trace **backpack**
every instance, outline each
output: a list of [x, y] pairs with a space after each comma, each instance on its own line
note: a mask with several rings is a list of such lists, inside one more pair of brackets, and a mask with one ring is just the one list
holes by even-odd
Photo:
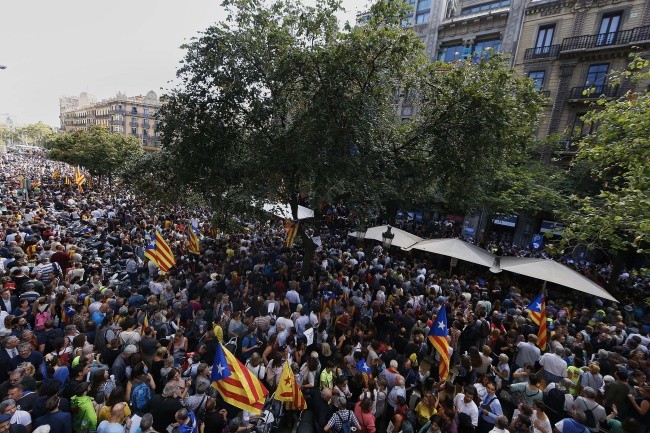
[[196, 409], [196, 418], [200, 424], [205, 419], [206, 409], [206, 401], [207, 395], [204, 395], [197, 408]]
[[132, 406], [135, 412], [145, 412], [148, 410], [149, 404], [151, 400], [151, 390], [145, 382], [141, 382], [132, 389], [130, 398]]
[[583, 400], [584, 406], [585, 404], [585, 408], [584, 412], [586, 416], [586, 419], [584, 424], [589, 430], [598, 428], [597, 422], [595, 417], [593, 411], [598, 405], [596, 404], [593, 408], [589, 409], [586, 403], [587, 402]]
[[566, 417], [565, 404], [565, 393], [561, 390], [557, 388], [553, 388], [546, 393], [543, 397], [543, 401], [549, 411], [547, 414], [553, 424]]
[[351, 433], [350, 410], [346, 411], [348, 414], [347, 418], [345, 421], [340, 415], [340, 411], [335, 412], [337, 417], [338, 417], [341, 422], [341, 426], [339, 430], [336, 431], [339, 433]]

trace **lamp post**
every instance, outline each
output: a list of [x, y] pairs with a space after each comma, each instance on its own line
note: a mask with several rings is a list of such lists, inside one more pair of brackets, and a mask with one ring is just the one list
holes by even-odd
[[387, 231], [382, 233], [382, 243], [384, 248], [389, 249], [391, 246], [395, 235], [391, 232], [392, 228], [389, 224], [387, 227]]

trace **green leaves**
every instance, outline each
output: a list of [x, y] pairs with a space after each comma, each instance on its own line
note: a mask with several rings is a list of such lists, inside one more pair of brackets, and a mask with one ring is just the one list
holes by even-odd
[[[573, 170], [578, 166], [587, 167], [591, 182], [596, 186], [597, 193], [589, 195], [579, 195], [573, 198], [575, 209], [566, 215], [570, 228], [565, 235], [567, 242], [579, 242], [614, 252], [634, 251], [646, 254], [649, 247], [648, 238], [650, 231], [650, 158], [650, 96], [646, 89], [637, 93], [630, 92], [618, 100], [601, 102], [600, 109], [591, 111], [584, 117], [584, 121], [598, 126], [597, 130], [583, 139], [579, 144], [579, 150]], [[618, 82], [629, 80], [635, 81], [648, 75], [648, 63], [644, 60], [634, 59], [630, 65], [630, 69], [617, 77]]]
[[215, 206], [236, 209], [255, 201], [269, 200], [296, 203], [299, 199], [317, 209], [323, 201], [347, 200], [377, 206], [381, 198], [382, 189], [394, 167], [392, 149], [395, 143], [399, 122], [393, 104], [392, 90], [395, 82], [405, 80], [413, 69], [404, 65], [421, 64], [423, 56], [422, 44], [414, 34], [399, 25], [403, 5], [383, 0], [373, 6], [373, 17], [368, 25], [340, 32], [336, 18], [341, 2], [323, 0], [310, 7], [295, 1], [276, 1], [265, 6], [256, 1], [233, 0], [226, 3], [230, 13], [227, 23], [209, 28], [187, 46], [187, 53], [178, 75], [182, 84], [171, 92], [161, 112], [161, 128], [164, 145], [162, 155], [173, 160], [174, 179], [182, 186], [199, 193]]
[[85, 131], [76, 131], [51, 136], [46, 144], [49, 151], [49, 156], [53, 159], [63, 161], [73, 165], [80, 165], [88, 169], [92, 174], [101, 176], [115, 174], [125, 167], [129, 160], [139, 158], [143, 152], [141, 145], [135, 137], [110, 133], [106, 127], [94, 126]]

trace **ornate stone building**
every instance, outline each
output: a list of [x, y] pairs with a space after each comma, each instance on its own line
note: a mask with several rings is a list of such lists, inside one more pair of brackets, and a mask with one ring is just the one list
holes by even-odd
[[535, 81], [537, 88], [550, 98], [538, 132], [540, 137], [558, 133], [561, 138], [563, 151], [571, 155], [575, 149], [575, 143], [588, 132], [581, 118], [596, 99], [601, 97], [614, 98], [624, 95], [628, 89], [625, 85], [612, 87], [606, 78], [614, 71], [623, 71], [629, 62], [629, 54], [635, 50], [647, 54], [650, 44], [650, 0], [533, 0], [526, 6], [519, 46], [514, 61], [514, 67]]
[[144, 96], [127, 97], [124, 93], [119, 93], [114, 97], [99, 102], [83, 94], [79, 97], [65, 97], [60, 99], [60, 111], [61, 129], [66, 132], [78, 130], [83, 130], [95, 125], [104, 125], [112, 132], [136, 137], [141, 141], [144, 148], [148, 150], [157, 149], [160, 145], [159, 135], [156, 129], [155, 116], [161, 104], [155, 92], [151, 91]]

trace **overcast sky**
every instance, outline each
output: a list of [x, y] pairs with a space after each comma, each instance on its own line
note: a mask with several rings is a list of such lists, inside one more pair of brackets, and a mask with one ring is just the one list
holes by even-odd
[[[85, 91], [99, 99], [106, 99], [121, 91], [130, 96], [144, 94], [153, 89], [160, 96], [162, 87], [168, 88], [183, 54], [180, 45], [202, 30], [226, 17], [218, 0], [113, 0], [109, 2], [80, 0], [13, 0], [3, 2], [0, 14], [0, 65], [6, 65], [8, 69], [0, 70], [0, 124], [10, 115], [16, 126], [43, 121], [53, 126], [59, 126], [59, 97], [72, 96]], [[347, 12], [345, 18], [353, 21], [356, 12], [367, 3], [363, 0], [342, 0]]]

